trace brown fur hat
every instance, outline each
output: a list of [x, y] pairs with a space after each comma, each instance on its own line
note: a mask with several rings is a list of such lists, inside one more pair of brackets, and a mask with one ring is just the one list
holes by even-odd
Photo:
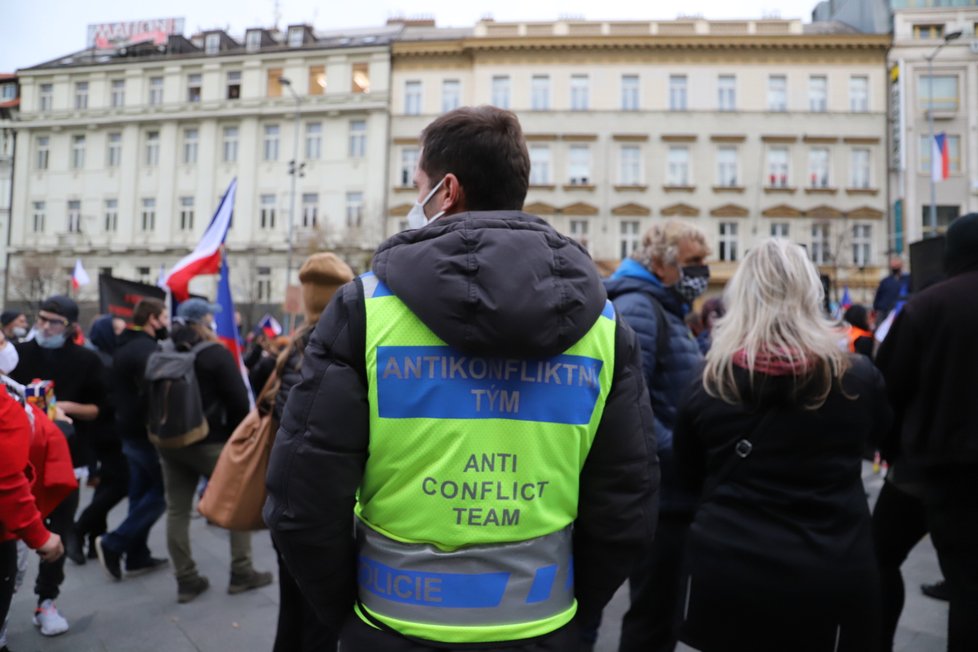
[[334, 254], [329, 252], [312, 254], [304, 261], [299, 271], [299, 279], [302, 289], [302, 298], [307, 321], [316, 321], [338, 288], [354, 278], [353, 271], [344, 261]]

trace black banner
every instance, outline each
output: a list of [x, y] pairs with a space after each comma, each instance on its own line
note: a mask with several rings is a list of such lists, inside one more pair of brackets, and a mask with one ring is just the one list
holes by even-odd
[[100, 274], [99, 281], [100, 314], [109, 314], [124, 319], [127, 323], [131, 322], [134, 307], [140, 300], [147, 297], [165, 300], [165, 291], [156, 286], [112, 277], [104, 274]]

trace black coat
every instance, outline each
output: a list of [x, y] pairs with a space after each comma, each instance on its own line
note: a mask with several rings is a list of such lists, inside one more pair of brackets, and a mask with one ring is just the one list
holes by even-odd
[[[855, 649], [876, 635], [872, 628], [878, 604], [878, 581], [870, 533], [870, 515], [861, 479], [862, 454], [868, 442], [880, 438], [893, 419], [880, 374], [864, 356], [853, 355], [851, 368], [819, 409], [807, 410], [789, 400], [793, 379], [756, 374], [755, 392], [743, 404], [732, 405], [709, 395], [698, 381], [683, 400], [674, 436], [675, 455], [683, 476], [692, 486], [707, 489], [689, 530], [683, 581], [688, 593], [681, 639], [698, 649], [831, 650], [837, 628], [841, 627], [841, 649]], [[749, 440], [754, 447], [746, 457], [724, 470], [741, 438]], [[742, 387], [746, 387], [746, 371], [738, 371]]]
[[[547, 357], [561, 352], [582, 337], [598, 317], [607, 299], [596, 270], [583, 248], [536, 218], [517, 212], [464, 214], [441, 219], [422, 229], [401, 233], [382, 244], [374, 258], [374, 272], [435, 334], [454, 347], [473, 354]], [[304, 353], [301, 382], [291, 391], [271, 456], [265, 517], [280, 552], [323, 622], [335, 629], [350, 615], [356, 596], [356, 563], [352, 511], [366, 461], [370, 438], [365, 352], [365, 320], [362, 284], [357, 280], [341, 288], [323, 314]], [[578, 514], [574, 530], [575, 589], [581, 619], [595, 618], [649, 546], [654, 532], [658, 473], [648, 397], [643, 384], [639, 349], [633, 331], [618, 319], [614, 379], [598, 431], [580, 478]]]
[[127, 329], [119, 335], [117, 348], [113, 356], [112, 370], [111, 374], [113, 394], [116, 401], [115, 415], [117, 431], [122, 438], [147, 441], [148, 408], [145, 377], [146, 362], [151, 354], [157, 350], [158, 344], [154, 338], [142, 330]]
[[898, 441], [891, 442], [890, 450], [899, 445], [899, 458], [932, 474], [940, 474], [949, 467], [978, 466], [978, 403], [975, 399], [975, 389], [978, 384], [978, 281], [978, 271], [971, 271], [953, 277], [928, 288], [911, 298], [896, 318], [877, 354], [876, 364], [883, 372], [891, 402], [898, 412]]

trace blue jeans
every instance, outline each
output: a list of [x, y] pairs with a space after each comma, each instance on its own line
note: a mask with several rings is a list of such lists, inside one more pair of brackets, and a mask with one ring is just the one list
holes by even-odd
[[154, 446], [147, 441], [140, 440], [122, 439], [123, 452], [129, 464], [129, 510], [126, 519], [113, 531], [105, 535], [102, 540], [102, 547], [111, 551], [126, 555], [126, 567], [142, 564], [150, 557], [147, 541], [150, 530], [166, 509], [162, 471], [158, 455]]

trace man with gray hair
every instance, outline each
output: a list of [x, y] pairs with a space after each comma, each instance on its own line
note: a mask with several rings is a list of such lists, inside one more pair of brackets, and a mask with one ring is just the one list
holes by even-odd
[[694, 300], [707, 289], [710, 269], [704, 264], [709, 251], [703, 231], [677, 219], [654, 224], [644, 235], [640, 246], [631, 257], [624, 260], [605, 285], [618, 313], [637, 333], [641, 349], [645, 382], [651, 400], [661, 471], [660, 515], [656, 539], [649, 555], [630, 577], [631, 606], [623, 619], [619, 651], [665, 652], [673, 650], [676, 645], [680, 590], [680, 564], [685, 535], [698, 498], [680, 488], [673, 459], [672, 436], [680, 395], [700, 370], [702, 354], [684, 319]]

